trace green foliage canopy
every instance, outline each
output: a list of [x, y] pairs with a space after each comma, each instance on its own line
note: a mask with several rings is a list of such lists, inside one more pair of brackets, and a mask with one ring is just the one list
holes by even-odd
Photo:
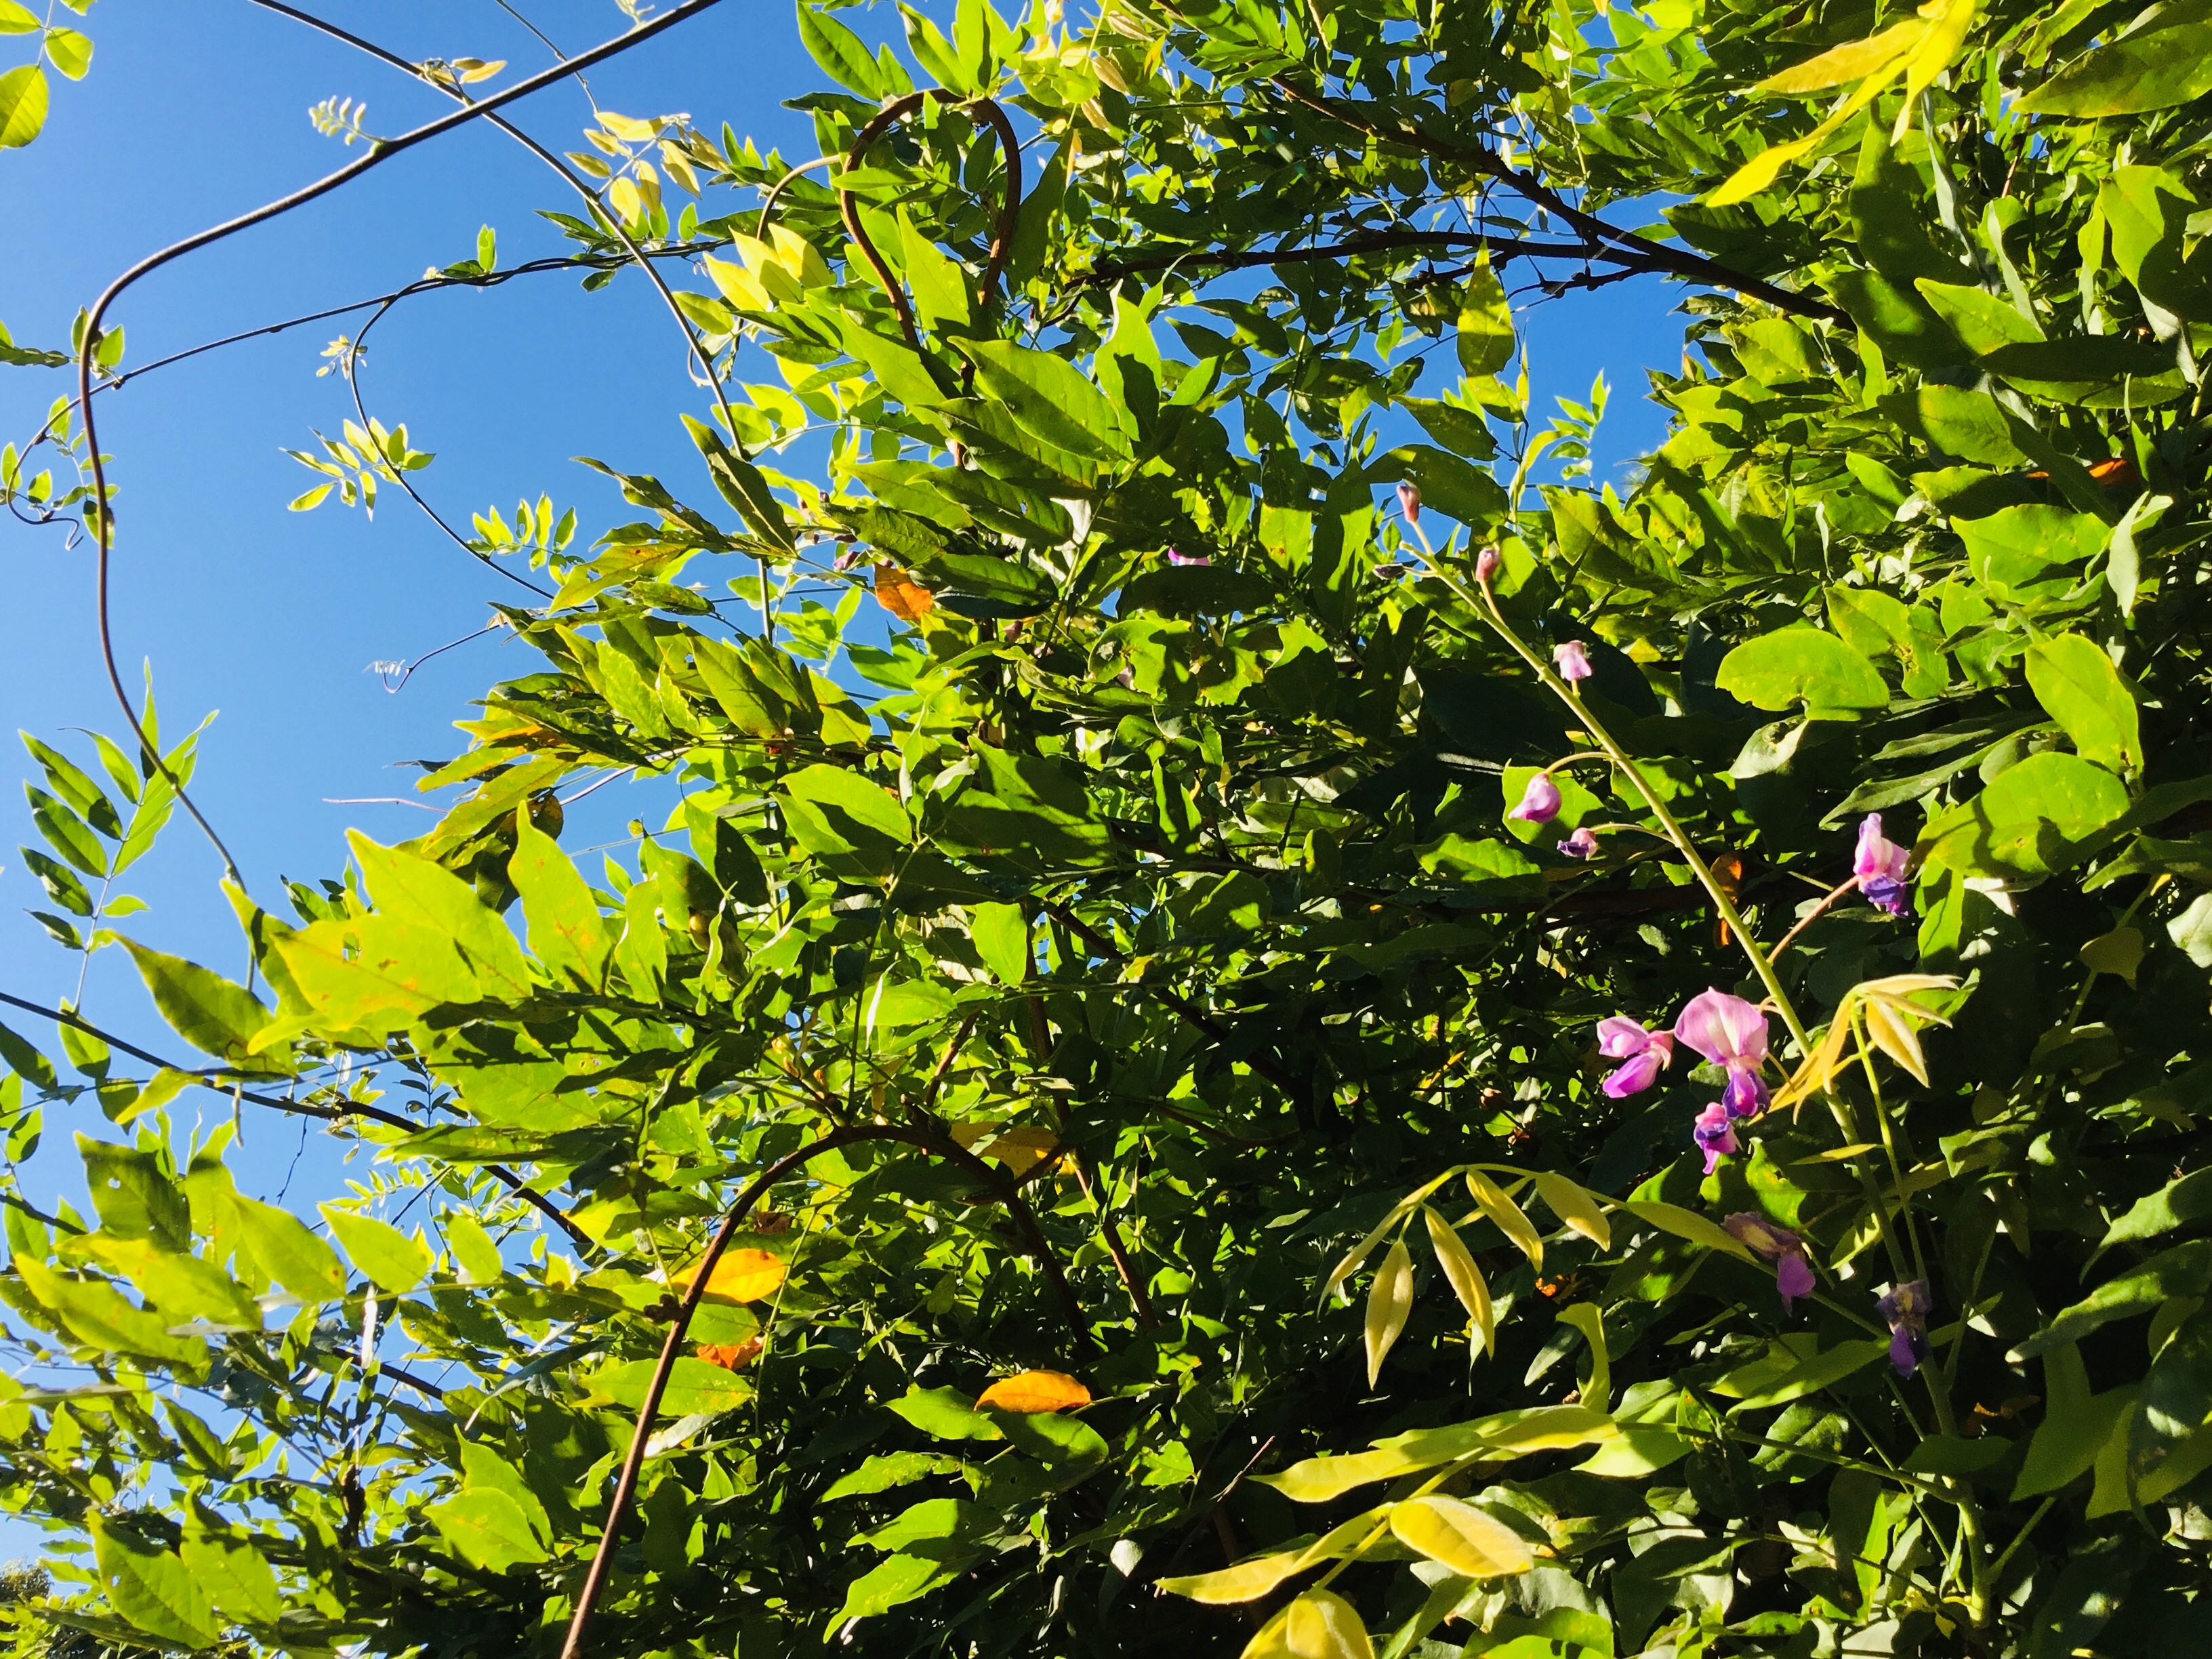
[[[331, 1651], [715, 1653], [1428, 1655], [2021, 1654], [2179, 1650], [2203, 1598], [2212, 1428], [2212, 1194], [2201, 1165], [2212, 1060], [2212, 764], [2203, 756], [2209, 22], [2190, 4], [1874, 8], [1109, 2], [1081, 17], [964, 0], [873, 53], [832, 10], [802, 6], [819, 162], [667, 118], [602, 116], [568, 167], [586, 281], [670, 249], [668, 306], [712, 394], [688, 416], [702, 466], [679, 484], [597, 462], [642, 515], [587, 541], [551, 500], [477, 515], [466, 550], [540, 592], [504, 614], [543, 667], [491, 687], [425, 791], [447, 803], [436, 829], [399, 848], [355, 836], [342, 878], [234, 899], [254, 962], [246, 983], [114, 933], [120, 876], [173, 813], [198, 738], [72, 757], [33, 742], [43, 922], [67, 949], [127, 948], [196, 1066], [122, 1048], [62, 1010], [59, 1057], [6, 1032], [8, 1155], [27, 1158], [58, 1103], [95, 1100], [115, 1138], [80, 1137], [94, 1217], [9, 1186], [4, 1301], [34, 1368], [0, 1386], [6, 1503], [57, 1530], [56, 1594], [13, 1605], [22, 1640]], [[1623, 487], [1589, 473], [1601, 403], [1530, 408], [1514, 301], [1628, 280], [1683, 283], [1682, 370], [1652, 379], [1669, 435]], [[312, 1224], [238, 1191], [225, 1129], [180, 1141], [169, 1103], [200, 1085], [326, 1121], [374, 1156]], [[359, 405], [299, 508], [434, 488], [433, 458]], [[560, 845], [565, 798], [616, 781], [652, 803], [630, 854], [586, 869]], [[0, 485], [33, 519], [99, 496], [32, 482], [10, 448]], [[460, 58], [419, 71], [451, 92], [501, 69]], [[64, 409], [40, 441], [80, 462], [89, 445]], [[491, 239], [440, 281], [493, 276]]]

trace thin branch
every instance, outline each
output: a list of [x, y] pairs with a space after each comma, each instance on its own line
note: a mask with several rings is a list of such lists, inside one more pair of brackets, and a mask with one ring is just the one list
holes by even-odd
[[1087, 1159], [1079, 1152], [1073, 1155], [1073, 1164], [1079, 1186], [1097, 1212], [1102, 1238], [1141, 1324], [1147, 1328], [1158, 1328], [1162, 1322], [1143, 1284], [1132, 1266], [1127, 1247], [1115, 1222], [1100, 1195]]
[[1769, 961], [1778, 960], [1802, 933], [1841, 899], [1859, 886], [1859, 878], [1855, 875], [1825, 894], [1809, 911], [1793, 926], [1769, 955]]
[[1091, 1346], [1087, 1321], [1042, 1236], [1034, 1214], [999, 1173], [956, 1144], [933, 1133], [888, 1124], [838, 1127], [767, 1168], [741, 1191], [690, 1273], [637, 1415], [629, 1446], [621, 1468], [597, 1548], [577, 1598], [559, 1659], [581, 1659], [589, 1627], [606, 1583], [668, 1379], [719, 1260], [755, 1205], [777, 1182], [819, 1155], [842, 1147], [876, 1139], [908, 1144], [981, 1176], [1032, 1240], [1035, 1251], [1066, 1304], [1073, 1332], [1083, 1346]]
[[[330, 1121], [363, 1117], [416, 1134], [425, 1127], [409, 1118], [373, 1105], [348, 1100], [337, 1106], [324, 1106], [246, 1089], [235, 1080], [240, 1075], [234, 1067], [183, 1067], [97, 1026], [70, 1011], [52, 1008], [0, 991], [0, 1002], [76, 1030], [149, 1065], [191, 1077], [207, 1087], [229, 1090], [239, 1099], [290, 1115]], [[598, 1243], [550, 1201], [511, 1171], [498, 1164], [485, 1164], [483, 1168], [516, 1195], [556, 1223], [580, 1249], [597, 1249]]]
[[1686, 250], [1673, 247], [1620, 228], [1577, 207], [1536, 179], [1508, 166], [1491, 151], [1438, 140], [1408, 126], [1379, 127], [1279, 76], [1272, 83], [1290, 100], [1385, 143], [1398, 144], [1435, 157], [1458, 161], [1559, 217], [1584, 235], [1631, 251], [1650, 267], [1707, 286], [1735, 290], [1796, 315], [1849, 326], [1850, 318], [1838, 308]]
[[92, 404], [93, 366], [107, 310], [122, 294], [150, 273], [188, 254], [328, 195], [402, 153], [495, 111], [592, 64], [623, 52], [720, 2], [717, 0], [685, 0], [668, 12], [575, 58], [390, 140], [377, 141], [361, 159], [283, 197], [169, 245], [138, 262], [109, 284], [87, 313], [78, 356], [78, 409], [93, 475], [92, 517], [96, 550], [96, 619], [103, 662], [111, 689], [136, 738], [222, 858], [228, 875], [243, 887], [243, 878], [226, 844], [157, 752], [123, 684], [113, 643], [110, 605], [113, 538], [109, 489]]
[[1368, 253], [1429, 246], [1454, 250], [1488, 250], [1494, 264], [1516, 258], [1604, 258], [1617, 263], [1637, 256], [1606, 248], [1594, 240], [1584, 243], [1546, 243], [1496, 238], [1476, 233], [1438, 231], [1378, 232], [1352, 237], [1340, 242], [1229, 252], [1194, 246], [1178, 252], [1099, 265], [1082, 278], [1079, 286], [1100, 286], [1131, 275], [1195, 264], [1222, 270], [1357, 257]]

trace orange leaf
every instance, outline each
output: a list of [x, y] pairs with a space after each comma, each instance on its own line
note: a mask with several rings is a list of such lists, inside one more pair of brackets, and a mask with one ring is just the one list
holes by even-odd
[[989, 1386], [977, 1400], [978, 1407], [1024, 1413], [1048, 1413], [1089, 1404], [1092, 1398], [1085, 1386], [1065, 1373], [1049, 1370], [1029, 1370], [1000, 1379]]
[[1057, 1136], [1048, 1129], [1036, 1126], [1004, 1124], [970, 1119], [952, 1125], [951, 1136], [963, 1148], [974, 1149], [988, 1137], [979, 1155], [1004, 1164], [1017, 1175], [1025, 1175], [1060, 1145]]
[[[715, 1300], [742, 1303], [759, 1301], [773, 1294], [785, 1280], [785, 1267], [781, 1261], [771, 1253], [757, 1249], [742, 1249], [727, 1252], [719, 1260], [707, 1285], [706, 1296]], [[698, 1272], [696, 1267], [685, 1272], [677, 1281], [683, 1288], [689, 1289]]]
[[763, 1346], [762, 1340], [755, 1336], [735, 1344], [701, 1344], [696, 1350], [696, 1357], [706, 1363], [732, 1371], [739, 1370], [760, 1352]]
[[879, 564], [874, 567], [875, 594], [880, 605], [903, 622], [916, 622], [934, 608], [934, 594], [917, 583], [907, 573], [890, 564]]

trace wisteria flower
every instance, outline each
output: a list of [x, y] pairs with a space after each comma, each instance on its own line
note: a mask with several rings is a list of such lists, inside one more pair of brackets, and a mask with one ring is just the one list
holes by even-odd
[[1712, 1174], [1722, 1156], [1739, 1153], [1740, 1146], [1734, 1121], [1723, 1103], [1715, 1103], [1698, 1115], [1693, 1127], [1693, 1141], [1705, 1156], [1705, 1174]]
[[1584, 643], [1578, 640], [1565, 641], [1554, 648], [1553, 654], [1559, 674], [1564, 679], [1572, 684], [1589, 678], [1594, 672]]
[[1539, 772], [1528, 781], [1520, 802], [1505, 815], [1510, 818], [1540, 824], [1551, 822], [1561, 809], [1563, 799], [1560, 791], [1547, 773]]
[[1598, 843], [1595, 833], [1588, 826], [1575, 830], [1559, 843], [1555, 850], [1565, 857], [1579, 860], [1593, 859], [1598, 850]]
[[1601, 1088], [1608, 1097], [1623, 1098], [1650, 1088], [1671, 1061], [1674, 1040], [1671, 1033], [1650, 1030], [1635, 1020], [1615, 1015], [1598, 1022], [1599, 1048], [1602, 1056], [1626, 1062], [1605, 1077]]
[[1395, 488], [1401, 511], [1409, 526], [1418, 526], [1421, 512], [1422, 498], [1418, 486], [1408, 481], [1399, 483]]
[[1474, 574], [1478, 582], [1487, 585], [1494, 576], [1502, 561], [1498, 550], [1493, 546], [1486, 546], [1480, 550], [1475, 560]]
[[1926, 1280], [1917, 1279], [1898, 1285], [1879, 1299], [1878, 1309], [1892, 1330], [1888, 1354], [1899, 1375], [1910, 1379], [1931, 1354], [1927, 1335], [1927, 1319], [1932, 1303]]
[[1723, 1106], [1735, 1118], [1751, 1117], [1764, 1109], [1770, 1093], [1759, 1073], [1768, 1053], [1767, 1018], [1756, 1006], [1742, 999], [1710, 988], [1686, 1005], [1674, 1024], [1674, 1036], [1709, 1061], [1724, 1066], [1729, 1074]]
[[1817, 1286], [1802, 1238], [1790, 1230], [1777, 1226], [1753, 1212], [1739, 1212], [1728, 1217], [1723, 1224], [1727, 1231], [1756, 1254], [1777, 1266], [1777, 1286], [1786, 1314], [1790, 1311], [1796, 1298], [1811, 1296]]
[[1853, 871], [1863, 895], [1877, 908], [1899, 918], [1909, 915], [1911, 906], [1904, 880], [1911, 852], [1884, 837], [1881, 814], [1870, 813], [1863, 820], [1858, 833]]

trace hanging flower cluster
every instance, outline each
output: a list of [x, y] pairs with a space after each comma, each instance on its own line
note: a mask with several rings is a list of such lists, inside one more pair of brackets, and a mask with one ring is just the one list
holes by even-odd
[[1723, 1098], [1698, 1115], [1693, 1133], [1694, 1142], [1705, 1152], [1708, 1174], [1721, 1158], [1739, 1152], [1735, 1123], [1756, 1115], [1766, 1108], [1772, 1093], [1762, 1073], [1770, 1050], [1767, 1017], [1755, 1004], [1717, 989], [1707, 989], [1684, 1006], [1670, 1032], [1656, 1032], [1626, 1017], [1614, 1016], [1599, 1023], [1600, 1053], [1626, 1062], [1606, 1077], [1601, 1087], [1610, 1097], [1624, 1097], [1650, 1087], [1671, 1060], [1674, 1044], [1679, 1042], [1728, 1073]]
[[1732, 1213], [1723, 1224], [1729, 1233], [1759, 1255], [1777, 1266], [1777, 1285], [1785, 1314], [1790, 1311], [1796, 1298], [1812, 1296], [1817, 1285], [1802, 1239], [1795, 1232], [1771, 1223], [1750, 1212]]

